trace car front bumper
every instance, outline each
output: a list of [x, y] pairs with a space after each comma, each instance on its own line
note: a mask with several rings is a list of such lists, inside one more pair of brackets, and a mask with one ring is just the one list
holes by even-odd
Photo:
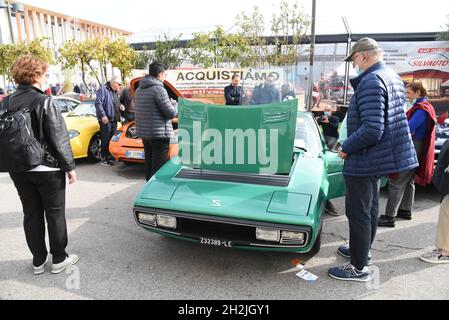
[[[260, 251], [286, 252], [305, 253], [310, 252], [317, 236], [313, 227], [309, 226], [285, 225], [262, 222], [202, 215], [182, 212], [136, 207], [134, 210], [134, 217], [137, 224], [148, 231], [171, 237], [196, 243], [208, 245]], [[305, 233], [304, 243], [294, 243], [290, 240], [281, 238], [279, 242], [269, 242], [256, 239], [256, 228], [265, 228], [278, 230]], [[176, 229], [165, 228], [157, 225], [157, 223], [147, 223], [139, 219], [139, 214], [161, 214], [177, 218], [177, 224]]]

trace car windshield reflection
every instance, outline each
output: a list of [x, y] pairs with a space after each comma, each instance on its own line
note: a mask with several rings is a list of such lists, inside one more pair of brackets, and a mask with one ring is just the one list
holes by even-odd
[[304, 115], [299, 115], [297, 119], [296, 131], [295, 140], [295, 148], [303, 149], [307, 150], [321, 150], [322, 146], [319, 137], [316, 126], [312, 120], [308, 116]]
[[75, 117], [92, 116], [96, 117], [96, 112], [95, 105], [90, 103], [88, 104], [82, 103], [71, 112], [68, 116], [69, 117]]

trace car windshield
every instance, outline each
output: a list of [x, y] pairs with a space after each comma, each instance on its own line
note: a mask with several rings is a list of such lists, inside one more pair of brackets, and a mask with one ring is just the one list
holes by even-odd
[[96, 117], [96, 112], [95, 105], [92, 103], [83, 103], [76, 107], [69, 115], [69, 117], [75, 117], [88, 116], [92, 116]]
[[321, 150], [322, 146], [317, 128], [311, 117], [304, 114], [303, 115], [299, 114], [297, 120], [295, 142], [295, 147], [297, 148], [309, 150]]

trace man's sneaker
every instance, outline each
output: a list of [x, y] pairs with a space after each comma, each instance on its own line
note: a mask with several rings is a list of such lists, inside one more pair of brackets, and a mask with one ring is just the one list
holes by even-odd
[[113, 165], [113, 163], [109, 160], [101, 160], [100, 164], [103, 166], [110, 167], [114, 166]]
[[412, 212], [408, 210], [405, 210], [399, 209], [397, 214], [397, 218], [399, 218], [405, 220], [411, 221], [412, 219]]
[[325, 213], [330, 215], [333, 216], [339, 216], [339, 214], [333, 204], [329, 201], [327, 201], [326, 204]]
[[[349, 259], [351, 258], [350, 253], [350, 249], [349, 245], [341, 245], [338, 250], [338, 254], [345, 258]], [[373, 264], [371, 252], [369, 252], [368, 261], [368, 266], [372, 266]]]
[[34, 271], [34, 275], [40, 275], [44, 273], [45, 272], [45, 268], [48, 262], [48, 255], [46, 259], [46, 260], [41, 266], [37, 267], [35, 267], [33, 266]]
[[443, 256], [440, 250], [434, 250], [433, 252], [426, 254], [420, 257], [420, 259], [421, 261], [433, 264], [449, 264], [449, 256]]
[[337, 280], [345, 281], [368, 282], [372, 279], [371, 273], [368, 267], [366, 267], [362, 270], [357, 270], [352, 264], [348, 264], [347, 266], [332, 268], [329, 271], [329, 276]]
[[69, 255], [64, 262], [57, 264], [53, 264], [51, 272], [53, 274], [58, 274], [64, 271], [68, 268], [74, 265], [79, 261], [79, 257], [76, 255]]
[[378, 227], [382, 227], [395, 228], [395, 219], [396, 218], [383, 215], [383, 216], [380, 217], [378, 221]]

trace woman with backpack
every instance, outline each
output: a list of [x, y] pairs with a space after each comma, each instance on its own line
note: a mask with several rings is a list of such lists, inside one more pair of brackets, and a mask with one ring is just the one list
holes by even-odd
[[[67, 255], [66, 250], [68, 242], [65, 207], [66, 175], [71, 185], [76, 182], [75, 165], [68, 136], [66, 125], [58, 107], [44, 93], [47, 88], [48, 64], [38, 58], [28, 55], [18, 59], [10, 70], [14, 81], [18, 84], [17, 91], [5, 98], [0, 108], [5, 112], [1, 117], [2, 125], [0, 137], [9, 135], [11, 142], [16, 135], [10, 133], [15, 130], [21, 134], [21, 140], [1, 147], [0, 168], [9, 173], [17, 190], [22, 203], [24, 215], [24, 228], [28, 246], [33, 256], [34, 275], [43, 274], [49, 258], [45, 240], [45, 221], [47, 221], [50, 246], [53, 262], [51, 273], [58, 274], [78, 262], [79, 258], [75, 255]], [[19, 148], [13, 149], [19, 144], [25, 144]], [[7, 154], [6, 150], [17, 150]], [[8, 125], [13, 122], [17, 125]]]

